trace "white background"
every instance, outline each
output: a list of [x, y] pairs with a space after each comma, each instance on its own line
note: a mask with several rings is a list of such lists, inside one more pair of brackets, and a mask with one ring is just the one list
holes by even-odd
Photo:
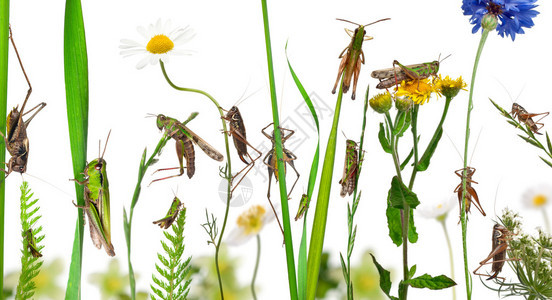
[[[138, 163], [145, 146], [151, 153], [161, 134], [146, 113], [164, 113], [183, 120], [193, 111], [201, 113], [189, 126], [223, 153], [224, 147], [218, 114], [211, 103], [203, 96], [175, 91], [166, 84], [158, 65], [135, 70], [138, 57], [122, 59], [118, 48], [121, 38], [141, 39], [134, 28], [170, 18], [178, 26], [190, 25], [197, 32], [194, 40], [184, 47], [197, 51], [194, 56], [174, 58], [166, 68], [177, 85], [202, 89], [210, 93], [228, 110], [247, 89], [247, 94], [261, 90], [240, 105], [251, 144], [268, 143], [259, 131], [271, 121], [263, 28], [260, 1], [241, 2], [227, 1], [84, 1], [83, 6], [89, 64], [90, 100], [88, 160], [97, 158], [99, 138], [103, 141], [111, 128], [112, 132], [106, 154], [111, 192], [112, 241], [122, 268], [126, 269], [126, 245], [123, 234], [123, 206], [128, 209], [136, 182]], [[270, 1], [269, 6], [271, 31], [281, 118], [297, 119], [296, 109], [303, 101], [291, 80], [285, 61], [284, 46], [289, 40], [288, 53], [292, 64], [307, 90], [333, 108], [336, 97], [331, 94], [339, 62], [337, 56], [350, 41], [343, 28], [355, 29], [352, 25], [334, 20], [342, 18], [365, 24], [388, 16], [393, 19], [368, 27], [368, 35], [375, 37], [363, 45], [366, 62], [361, 71], [356, 102], [345, 96], [339, 130], [351, 138], [359, 139], [364, 88], [377, 82], [369, 77], [371, 70], [389, 67], [394, 59], [409, 64], [430, 61], [452, 54], [441, 66], [442, 74], [469, 80], [480, 33], [472, 34], [468, 18], [462, 15], [461, 1], [427, 1]], [[548, 1], [540, 1], [535, 26], [514, 41], [491, 32], [484, 50], [476, 82], [470, 152], [481, 129], [481, 136], [470, 165], [477, 168], [474, 181], [487, 217], [483, 217], [474, 209], [470, 217], [468, 237], [470, 271], [489, 253], [491, 229], [497, 214], [506, 206], [521, 211], [528, 231], [542, 224], [541, 212], [524, 209], [520, 197], [529, 187], [550, 181], [550, 170], [538, 157], [541, 153], [520, 139], [487, 99], [491, 97], [508, 110], [512, 102], [507, 92], [532, 113], [552, 110], [546, 87], [549, 83], [551, 19]], [[77, 212], [71, 201], [74, 197], [71, 160], [66, 117], [63, 63], [63, 36], [64, 4], [60, 1], [13, 1], [10, 16], [16, 42], [33, 86], [28, 108], [44, 100], [48, 105], [32, 122], [28, 130], [31, 150], [27, 172], [67, 192], [65, 194], [33, 177], [25, 176], [39, 201], [46, 240], [43, 254], [46, 262], [60, 256], [67, 260], [61, 286], [66, 284]], [[218, 164], [196, 149], [196, 174], [191, 180], [184, 176], [146, 187], [155, 176], [148, 172], [134, 215], [132, 249], [135, 272], [140, 274], [137, 290], [148, 290], [162, 232], [150, 223], [164, 215], [176, 189], [188, 209], [186, 233], [186, 256], [214, 255], [214, 248], [206, 244], [207, 237], [202, 228], [205, 207], [222, 222], [224, 206], [218, 195]], [[385, 215], [385, 199], [394, 170], [390, 156], [383, 152], [377, 140], [377, 128], [383, 117], [369, 110], [365, 146], [367, 152], [360, 184], [363, 195], [356, 218], [358, 229], [353, 262], [357, 262], [364, 249], [371, 248], [383, 266], [393, 271], [395, 285], [401, 276], [402, 249], [395, 246], [388, 237]], [[452, 172], [463, 165], [450, 140], [444, 136], [428, 170], [418, 175], [414, 189], [421, 201], [426, 203], [450, 197], [460, 179]], [[263, 253], [258, 280], [260, 299], [284, 299], [289, 298], [284, 250], [276, 223], [272, 223], [262, 232]], [[417, 264], [418, 274], [449, 274], [448, 256], [442, 231], [438, 222], [417, 217], [416, 223], [420, 237], [418, 243], [409, 246], [409, 264]], [[338, 181], [341, 174], [344, 140], [340, 134], [324, 247], [338, 264], [338, 253], [346, 250], [346, 200], [340, 198]], [[14, 173], [6, 180], [5, 271], [19, 269], [19, 188], [22, 177]], [[87, 227], [85, 233], [82, 290], [85, 299], [98, 299], [97, 288], [87, 283], [88, 274], [106, 270], [110, 258], [91, 244]], [[458, 149], [463, 149], [467, 92], [462, 92], [452, 103], [444, 128]], [[302, 175], [290, 202], [291, 215], [295, 213], [299, 197], [306, 185], [315, 145], [313, 132], [305, 127], [311, 138], [293, 151], [298, 157], [296, 167]], [[460, 228], [457, 224], [457, 206], [447, 221], [453, 243], [458, 297], [465, 297]], [[444, 100], [433, 99], [420, 109], [420, 131], [424, 148], [440, 116]], [[26, 92], [26, 85], [12, 50], [10, 56], [8, 109], [21, 103]], [[247, 285], [252, 273], [255, 242], [231, 249], [231, 255], [242, 257], [239, 272], [240, 281]], [[253, 198], [247, 205], [231, 209], [228, 230], [232, 229], [239, 214], [252, 203], [266, 204], [266, 182], [260, 177], [249, 176], [254, 183]], [[410, 289], [410, 299], [450, 299], [452, 290], [438, 291]], [[174, 141], [170, 141], [155, 168], [175, 166]], [[321, 119], [321, 159], [332, 121], [326, 112]], [[496, 298], [496, 293], [486, 290], [474, 276], [474, 299]], [[301, 224], [293, 222], [294, 247], [299, 245]], [[234, 169], [243, 167], [232, 146]]]

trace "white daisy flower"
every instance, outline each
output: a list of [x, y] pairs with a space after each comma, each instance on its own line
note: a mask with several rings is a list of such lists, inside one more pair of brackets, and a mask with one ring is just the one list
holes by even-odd
[[543, 207], [552, 201], [552, 187], [549, 185], [540, 185], [529, 189], [523, 194], [522, 198], [525, 205], [530, 208], [539, 208], [539, 209]]
[[184, 28], [173, 27], [170, 20], [167, 20], [164, 25], [160, 18], [155, 25], [151, 24], [146, 28], [140, 26], [136, 29], [144, 39], [143, 43], [128, 39], [122, 39], [119, 48], [122, 49], [119, 53], [125, 57], [136, 55], [142, 55], [143, 57], [136, 66], [138, 70], [149, 64], [154, 65], [160, 60], [167, 64], [170, 55], [192, 55], [192, 50], [176, 49], [176, 47], [190, 41], [195, 35], [193, 30], [187, 26]]
[[423, 218], [431, 219], [444, 220], [449, 211], [454, 207], [455, 202], [456, 198], [456, 194], [447, 198], [442, 198], [438, 201], [431, 203], [424, 202], [416, 209], [420, 214]]
[[243, 244], [256, 235], [263, 229], [263, 227], [275, 219], [274, 214], [271, 208], [266, 208], [261, 205], [254, 205], [241, 214], [236, 221], [237, 225], [229, 234], [227, 238], [227, 244], [235, 246]]

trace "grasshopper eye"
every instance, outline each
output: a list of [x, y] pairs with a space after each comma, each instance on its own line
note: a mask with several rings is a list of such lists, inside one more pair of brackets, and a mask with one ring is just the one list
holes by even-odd
[[102, 166], [102, 165], [103, 164], [99, 163], [94, 167], [96, 171], [97, 170], [101, 170]]

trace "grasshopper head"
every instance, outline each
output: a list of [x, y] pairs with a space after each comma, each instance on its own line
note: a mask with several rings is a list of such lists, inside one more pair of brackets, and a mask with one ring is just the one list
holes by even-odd
[[161, 130], [163, 129], [165, 124], [167, 120], [167, 117], [165, 115], [159, 114], [157, 117], [156, 124], [159, 130]]
[[28, 152], [23, 153], [25, 154], [20, 155], [16, 155], [11, 157], [7, 165], [8, 171], [7, 169], [6, 176], [10, 174], [13, 171], [17, 172], [22, 174], [26, 172], [27, 159], [28, 155], [27, 157]]
[[239, 111], [237, 107], [238, 106], [232, 106], [232, 107], [227, 113], [225, 116], [226, 121], [227, 120], [231, 120], [234, 119], [234, 115], [235, 117], [238, 113], [239, 115]]
[[96, 159], [95, 159], [89, 163], [88, 163], [87, 167], [84, 172], [86, 176], [88, 176], [97, 173], [101, 173], [101, 171], [105, 168], [106, 164], [106, 161], [102, 158], [98, 158]]
[[349, 140], [346, 141], [347, 147], [348, 148], [356, 148], [358, 147], [356, 142], [352, 140], [347, 139]]

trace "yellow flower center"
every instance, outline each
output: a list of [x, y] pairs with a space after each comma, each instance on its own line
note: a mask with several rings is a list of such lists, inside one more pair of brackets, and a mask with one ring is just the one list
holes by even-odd
[[166, 36], [162, 34], [158, 34], [151, 38], [146, 47], [146, 50], [154, 54], [163, 54], [168, 52], [174, 48], [174, 44], [172, 40], [171, 40]]
[[238, 217], [237, 222], [238, 226], [243, 228], [246, 234], [256, 234], [262, 229], [263, 225], [263, 221], [262, 219], [266, 211], [262, 206], [258, 205], [254, 205], [248, 210], [243, 213]]
[[547, 202], [547, 197], [544, 195], [540, 194], [533, 196], [533, 201], [532, 201], [534, 206], [539, 207], [545, 205]]

